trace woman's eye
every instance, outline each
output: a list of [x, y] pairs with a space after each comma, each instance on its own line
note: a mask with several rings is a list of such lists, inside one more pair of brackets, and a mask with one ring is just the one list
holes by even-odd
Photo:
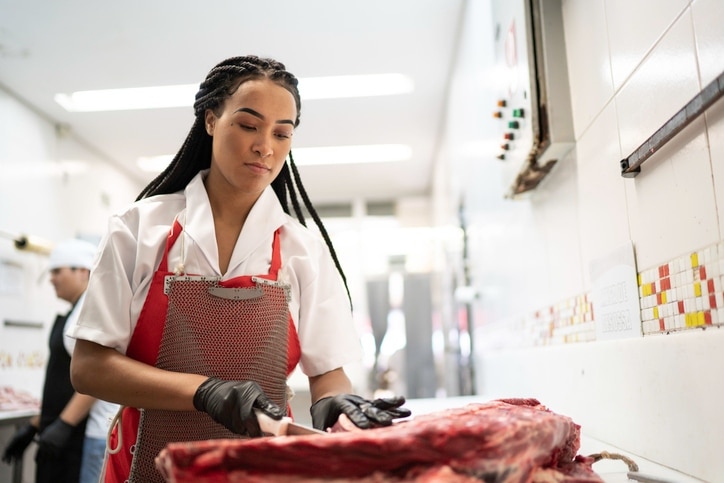
[[239, 124], [242, 129], [251, 131], [255, 130], [255, 127], [250, 125], [240, 124]]
[[283, 139], [287, 139], [291, 137], [291, 134], [289, 133], [283, 132], [279, 132], [281, 133], [277, 133], [276, 136]]

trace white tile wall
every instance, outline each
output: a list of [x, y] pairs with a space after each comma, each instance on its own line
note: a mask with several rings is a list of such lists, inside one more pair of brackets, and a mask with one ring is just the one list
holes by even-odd
[[556, 174], [543, 181], [533, 193], [531, 197], [535, 222], [544, 239], [546, 284], [549, 300], [560, 300], [578, 293], [583, 282], [580, 247], [579, 204], [566, 202], [577, 197], [576, 189], [577, 169], [575, 152], [571, 152], [554, 166]]
[[573, 114], [575, 138], [579, 139], [584, 131], [612, 98], [614, 93], [610, 59], [609, 44], [606, 28], [606, 19], [604, 5], [604, 0], [578, 1], [574, 0], [564, 0], [564, 25], [571, 96], [571, 103]]
[[724, 29], [721, 22], [724, 17], [724, 3], [720, 0], [694, 0], [691, 8], [692, 12], [699, 68], [701, 76], [702, 88], [724, 71]]
[[642, 173], [630, 182], [628, 200], [629, 212], [633, 214], [631, 218], [631, 235], [635, 245], [638, 269], [642, 270], [668, 260], [672, 256], [711, 244], [718, 240], [719, 232], [709, 159], [704, 135], [695, 135], [696, 131], [702, 132], [704, 128], [703, 119], [699, 119], [662, 149], [657, 158], [651, 157], [642, 167]]
[[[495, 297], [483, 297], [476, 308], [482, 328], [476, 330], [481, 390], [499, 395], [535, 396], [559, 406], [560, 411], [579, 416], [584, 427], [605, 441], [707, 481], [717, 481], [724, 471], [714, 454], [724, 445], [722, 419], [715, 416], [722, 389], [710, 382], [719, 377], [721, 328], [691, 329], [664, 336], [654, 335], [633, 339], [520, 350], [537, 338], [562, 339], [574, 329], [563, 325], [558, 332], [549, 332], [545, 309], [568, 311], [571, 298], [590, 292], [588, 262], [629, 240], [634, 244], [639, 272], [644, 272], [724, 241], [724, 102], [720, 101], [642, 165], [642, 173], [634, 179], [621, 178], [619, 164], [724, 69], [724, 3], [720, 0], [563, 0], [567, 55], [577, 145], [573, 165], [560, 164], [521, 208], [494, 202], [470, 208], [488, 215], [474, 217], [477, 237], [471, 247], [473, 277], [496, 289]], [[678, 291], [667, 292], [697, 314], [708, 300]], [[656, 332], [657, 321], [647, 319], [647, 333]], [[645, 306], [646, 315], [655, 315], [653, 306]], [[452, 106], [449, 117], [463, 113]], [[719, 309], [710, 315], [720, 321]], [[458, 93], [458, 99], [472, 99]]]
[[[642, 166], [642, 172], [627, 185], [632, 237], [635, 242], [638, 267], [643, 268], [665, 261], [669, 256], [715, 242], [718, 237], [718, 226], [704, 125], [701, 117], [666, 145], [661, 151], [650, 158]], [[699, 92], [699, 86], [691, 18], [689, 10], [677, 21], [635, 72], [616, 97], [616, 103], [623, 155], [628, 156], [643, 142]]]
[[650, 54], [638, 67], [616, 97], [617, 110], [621, 137], [621, 145], [624, 156], [627, 156], [640, 145], [700, 91], [699, 85], [692, 22], [688, 10], [672, 27], [665, 37], [659, 42]]
[[711, 169], [712, 171], [715, 194], [718, 210], [719, 239], [724, 239], [724, 209], [719, 208], [724, 202], [724, 100], [720, 100], [717, 104], [708, 110], [705, 116], [707, 122]]
[[599, 258], [610, 251], [611, 247], [619, 246], [630, 239], [628, 208], [626, 201], [625, 185], [630, 181], [621, 177], [618, 162], [622, 157], [619, 142], [618, 126], [614, 106], [613, 102], [604, 108], [589, 129], [577, 142], [578, 174], [577, 182], [580, 224], [580, 236], [585, 290], [591, 289], [589, 268], [591, 260]]
[[[637, 67], [644, 57], [688, 5], [689, 0], [663, 0], [659, 1], [625, 0], [605, 0], [608, 37], [610, 45], [612, 73], [615, 89], [619, 88]], [[583, 24], [588, 20], [582, 19]]]

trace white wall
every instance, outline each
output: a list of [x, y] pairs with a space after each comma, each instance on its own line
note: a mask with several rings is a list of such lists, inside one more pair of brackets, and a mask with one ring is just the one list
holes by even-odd
[[[130, 178], [111, 163], [73, 138], [72, 134], [59, 134], [52, 123], [40, 117], [5, 91], [0, 91], [0, 231], [6, 234], [0, 241], [0, 358], [0, 385], [10, 385], [40, 397], [46, 359], [49, 330], [57, 313], [68, 309], [67, 304], [57, 299], [46, 272], [47, 257], [36, 253], [16, 250], [12, 236], [27, 235], [53, 243], [69, 237], [82, 237], [95, 241], [105, 233], [108, 215], [135, 199], [143, 184]], [[43, 324], [42, 329], [6, 327], [4, 320], [38, 322]]]
[[[446, 141], [439, 159], [439, 179], [435, 194], [439, 224], [455, 224], [455, 215], [449, 200], [465, 199], [470, 218], [471, 255], [475, 284], [483, 294], [475, 305], [478, 390], [490, 396], [533, 396], [554, 409], [572, 416], [590, 436], [710, 482], [724, 475], [724, 461], [714, 455], [724, 444], [724, 419], [716, 414], [724, 389], [719, 382], [724, 360], [721, 329], [712, 327], [610, 342], [588, 342], [541, 348], [516, 348], [524, 334], [517, 331], [522, 316], [592, 290], [589, 263], [628, 241], [634, 244], [639, 273], [722, 241], [724, 234], [724, 107], [721, 101], [642, 165], [642, 173], [634, 179], [622, 179], [618, 164], [724, 69], [724, 4], [718, 0], [623, 1], [619, 0], [563, 0], [563, 11], [576, 149], [558, 164], [531, 197], [516, 201], [504, 199], [499, 164], [490, 152], [498, 131], [492, 122], [496, 74], [491, 68], [494, 28], [486, 23], [491, 2], [470, 0], [449, 108]], [[444, 168], [452, 162], [454, 173], [448, 177]], [[464, 149], [478, 145], [478, 152]]]
[[[49, 332], [56, 314], [68, 311], [68, 304], [57, 299], [46, 270], [48, 256], [15, 249], [12, 238], [21, 235], [30, 236], [51, 244], [70, 237], [80, 237], [96, 241], [105, 233], [108, 215], [135, 199], [144, 183], [130, 178], [110, 162], [74, 138], [72, 133], [58, 132], [54, 124], [39, 116], [4, 90], [0, 89], [0, 202], [0, 259], [0, 385], [27, 392], [40, 400], [47, 360]], [[34, 481], [33, 451], [26, 451], [23, 481]], [[14, 432], [13, 427], [0, 425], [0, 442], [3, 448]], [[11, 481], [12, 467], [3, 464], [0, 468], [0, 481]], [[5, 321], [30, 322], [40, 324], [40, 328], [6, 326]]]

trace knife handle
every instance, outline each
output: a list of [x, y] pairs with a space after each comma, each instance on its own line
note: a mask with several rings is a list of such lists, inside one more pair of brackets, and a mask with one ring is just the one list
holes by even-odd
[[280, 420], [276, 420], [272, 418], [259, 409], [254, 409], [258, 423], [263, 435], [282, 436], [287, 434], [287, 425], [292, 419], [288, 417], [284, 417]]

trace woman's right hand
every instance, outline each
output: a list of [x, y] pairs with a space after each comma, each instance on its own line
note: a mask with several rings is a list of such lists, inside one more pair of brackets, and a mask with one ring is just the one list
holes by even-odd
[[281, 419], [284, 415], [284, 411], [278, 406], [269, 400], [259, 385], [253, 381], [226, 381], [216, 378], [210, 377], [199, 386], [194, 395], [193, 402], [196, 409], [207, 413], [217, 422], [221, 424], [234, 433], [254, 437], [263, 435], [254, 412], [255, 408], [260, 410], [275, 420]]

